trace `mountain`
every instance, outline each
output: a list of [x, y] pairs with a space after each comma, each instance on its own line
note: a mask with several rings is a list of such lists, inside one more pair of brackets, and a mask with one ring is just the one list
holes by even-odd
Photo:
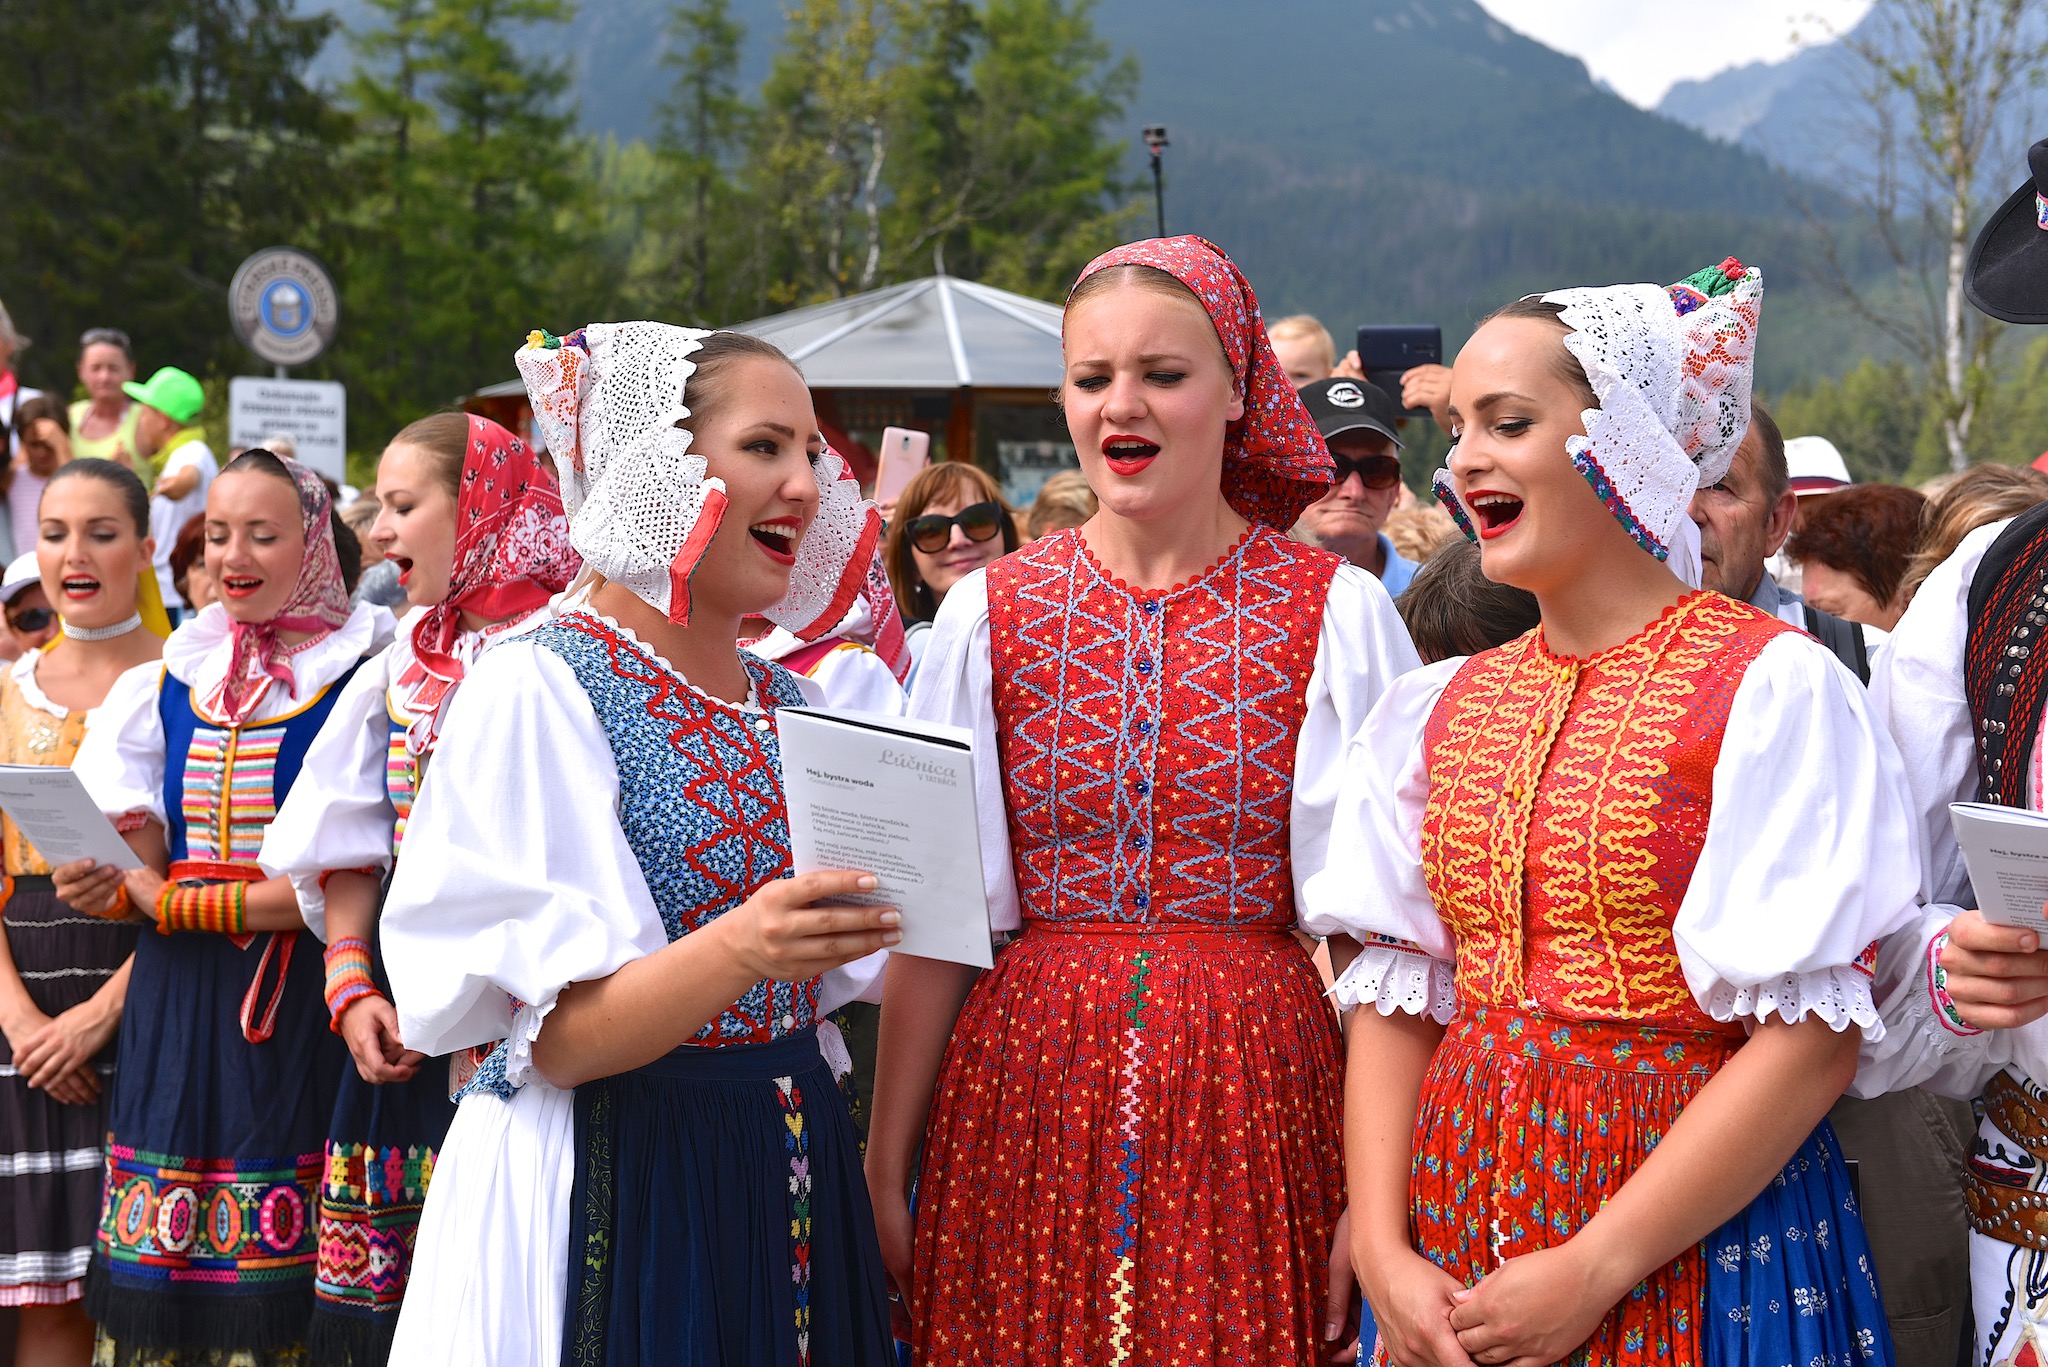
[[[1136, 227], [1150, 228], [1151, 182], [1136, 136], [1142, 124], [1167, 125], [1166, 210], [1169, 231], [1199, 231], [1228, 247], [1256, 284], [1269, 315], [1312, 310], [1342, 339], [1360, 322], [1440, 322], [1453, 348], [1482, 314], [1522, 292], [1577, 283], [1679, 278], [1728, 254], [1762, 263], [1773, 286], [1762, 366], [1770, 386], [1847, 363], [1861, 344], [1803, 281], [1800, 221], [1787, 205], [1783, 175], [1753, 148], [1718, 140], [1684, 123], [1633, 107], [1592, 81], [1582, 63], [1504, 27], [1471, 0], [1207, 0], [1098, 0], [1097, 30], [1140, 63], [1142, 88], [1128, 111]], [[668, 83], [660, 58], [667, 0], [586, 0], [574, 25], [534, 36], [571, 63], [583, 126], [625, 138], [648, 136]], [[756, 88], [783, 26], [782, 0], [735, 0], [734, 13], [748, 28], [739, 77]], [[353, 58], [338, 40], [315, 70], [338, 80]], [[302, 0], [359, 24], [365, 0]]]
[[1684, 80], [1673, 85], [1657, 107], [1657, 112], [1721, 142], [1738, 143], [1769, 114], [1773, 101], [1785, 91], [1798, 85], [1807, 69], [1827, 61], [1827, 55], [1820, 49], [1809, 49], [1787, 60], [1771, 63], [1759, 61], [1724, 71], [1704, 80]]
[[[1679, 82], [1659, 104], [1657, 112], [1718, 140], [1757, 153], [1786, 172], [1821, 184], [1860, 184], [1873, 168], [1859, 150], [1870, 144], [1869, 76], [1849, 44], [1866, 43], [1899, 54], [1906, 39], [1880, 6], [1844, 35], [1773, 64], [1756, 63], [1725, 71], [1703, 81]], [[2048, 105], [2039, 83], [2022, 83], [2018, 96], [2007, 104], [1978, 193], [1997, 201], [2024, 175], [2024, 149], [2040, 135], [2040, 120]], [[2035, 5], [2021, 24], [2023, 45], [2038, 46], [2048, 39], [2048, 12]], [[1910, 129], [1913, 113], [1902, 97], [1895, 97], [1898, 126]]]

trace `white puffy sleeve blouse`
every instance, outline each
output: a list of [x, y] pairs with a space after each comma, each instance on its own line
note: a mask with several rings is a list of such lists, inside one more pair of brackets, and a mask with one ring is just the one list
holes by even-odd
[[[586, 692], [561, 656], [528, 640], [514, 639], [494, 648], [471, 668], [451, 706], [411, 817], [379, 926], [402, 1034], [410, 1046], [431, 1055], [508, 1037], [507, 1079], [517, 1087], [533, 1077], [531, 1045], [566, 985], [598, 980], [668, 944], [661, 917], [619, 821], [620, 785], [616, 760]], [[817, 1002], [821, 1015], [871, 988], [881, 957], [873, 956], [825, 974]]]
[[[1332, 817], [1338, 806], [1346, 739], [1359, 731], [1375, 703], [1401, 675], [1420, 666], [1411, 641], [1381, 582], [1367, 571], [1340, 564], [1330, 584], [1306, 697], [1306, 710], [1295, 754], [1290, 840], [1297, 900], [1305, 878], [1324, 863], [1330, 848]], [[977, 571], [954, 584], [941, 606], [912, 685], [909, 716], [966, 727], [974, 736], [976, 804], [984, 878], [992, 932], [1016, 931], [1022, 926], [996, 735], [989, 609], [985, 571]]]
[[[1712, 804], [1700, 856], [1674, 921], [1677, 956], [1696, 1002], [1715, 1020], [1821, 1017], [1838, 1030], [1855, 1025], [1872, 1041], [1884, 1033], [1867, 972], [1856, 965], [1869, 945], [1916, 921], [1920, 863], [1901, 761], [1857, 682], [1823, 647], [1801, 634], [1771, 640], [1752, 662], [1736, 690], [1712, 783]], [[1305, 888], [1303, 926], [1320, 934], [1349, 933], [1365, 947], [1333, 989], [1340, 1005], [1371, 1004], [1384, 1015], [1401, 1010], [1447, 1022], [1455, 1005], [1455, 940], [1432, 904], [1421, 866], [1421, 835], [1430, 786], [1422, 741], [1429, 717], [1462, 661], [1451, 659], [1401, 679], [1349, 743], [1328, 861]]]

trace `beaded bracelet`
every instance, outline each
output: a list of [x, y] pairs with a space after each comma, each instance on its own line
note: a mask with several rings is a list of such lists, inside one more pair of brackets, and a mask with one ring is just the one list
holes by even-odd
[[239, 934], [246, 930], [246, 884], [237, 881], [195, 886], [167, 883], [157, 902], [157, 932], [165, 935], [178, 930]]
[[325, 975], [325, 998], [330, 1015], [330, 1029], [339, 1034], [340, 1020], [349, 1005], [366, 996], [384, 996], [377, 988], [371, 975], [371, 957], [369, 944], [360, 937], [338, 937], [327, 946], [324, 953]]
[[86, 913], [95, 918], [116, 921], [126, 920], [131, 914], [132, 906], [126, 886], [124, 884], [117, 887], [113, 902], [104, 910]]

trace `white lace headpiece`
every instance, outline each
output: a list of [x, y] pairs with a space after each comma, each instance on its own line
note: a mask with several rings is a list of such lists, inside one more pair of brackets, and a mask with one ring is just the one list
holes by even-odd
[[[1601, 406], [1581, 413], [1587, 434], [1570, 438], [1565, 447], [1573, 463], [1635, 540], [1693, 588], [1700, 584], [1699, 536], [1688, 509], [1696, 490], [1722, 480], [1750, 423], [1753, 361], [1763, 287], [1760, 272], [1731, 258], [1668, 288], [1645, 284], [1559, 290], [1541, 297], [1561, 306], [1561, 320], [1570, 330], [1563, 343], [1582, 366]], [[1436, 492], [1470, 535], [1471, 524], [1445, 469], [1436, 475]]]
[[[690, 580], [726, 509], [724, 481], [709, 475], [704, 456], [691, 450], [693, 432], [675, 424], [691, 416], [685, 391], [707, 332], [654, 322], [596, 323], [560, 338], [536, 330], [515, 357], [549, 450], [556, 460], [571, 541], [587, 565], [682, 624], [690, 617]], [[858, 597], [880, 537], [881, 521], [841, 458], [827, 446], [812, 466], [821, 490], [818, 514], [799, 542], [789, 595], [765, 615], [807, 641], [823, 634], [842, 619]]]

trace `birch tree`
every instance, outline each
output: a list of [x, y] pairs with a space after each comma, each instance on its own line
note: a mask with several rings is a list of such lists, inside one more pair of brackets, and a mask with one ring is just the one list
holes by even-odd
[[[1826, 225], [1820, 235], [1827, 272], [1858, 318], [1895, 343], [1927, 374], [1949, 468], [1960, 471], [1971, 462], [1971, 431], [1993, 375], [1994, 350], [2003, 326], [1970, 308], [1962, 292], [1968, 252], [1984, 212], [2019, 176], [2026, 115], [2034, 109], [2048, 52], [2048, 4], [2041, 0], [1878, 0], [1868, 19], [1841, 43], [1848, 60], [1850, 125], [1841, 180], [1888, 267], [1879, 286], [1859, 272], [1847, 236]], [[1808, 215], [1825, 224], [1832, 214], [1809, 203]]]

